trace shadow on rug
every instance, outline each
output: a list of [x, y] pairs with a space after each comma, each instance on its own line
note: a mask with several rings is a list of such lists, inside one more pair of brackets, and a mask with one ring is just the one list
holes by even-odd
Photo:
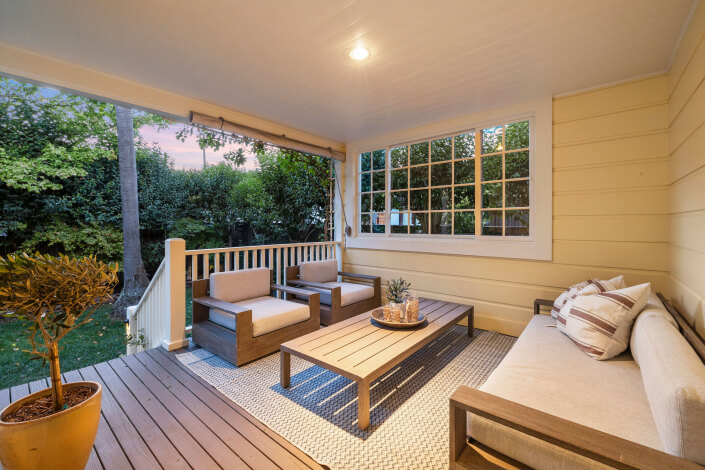
[[275, 354], [239, 368], [202, 349], [178, 355], [179, 360], [239, 405], [320, 463], [334, 469], [355, 469], [448, 468], [448, 399], [460, 384], [479, 388], [513, 345], [515, 338], [476, 329], [474, 338], [467, 338], [467, 328], [457, 325], [372, 383], [370, 392], [371, 424], [365, 432], [357, 428], [357, 386], [353, 381], [293, 356], [291, 387], [284, 390], [279, 384], [279, 355]]

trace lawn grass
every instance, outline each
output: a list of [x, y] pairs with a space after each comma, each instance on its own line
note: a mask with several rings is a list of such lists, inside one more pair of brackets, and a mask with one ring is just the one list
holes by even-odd
[[[60, 343], [61, 350], [60, 356], [62, 372], [70, 371], [115, 358], [126, 352], [126, 331], [124, 322], [110, 319], [111, 305], [103, 305], [93, 316], [93, 321], [69, 333]], [[26, 324], [15, 319], [0, 323], [0, 390], [49, 376], [49, 366], [40, 360], [28, 360], [32, 356], [22, 351], [31, 348], [25, 332]]]

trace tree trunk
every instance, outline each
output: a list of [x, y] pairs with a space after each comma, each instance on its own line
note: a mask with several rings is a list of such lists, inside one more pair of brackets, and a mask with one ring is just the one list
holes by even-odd
[[123, 288], [119, 297], [112, 310], [112, 317], [125, 320], [127, 307], [137, 304], [149, 283], [141, 256], [141, 250], [139, 226], [139, 213], [136, 163], [134, 141], [134, 133], [132, 113], [131, 109], [116, 106], [116, 110], [118, 141], [118, 149], [122, 210], [123, 234], [123, 271], [124, 275]]
[[58, 350], [58, 344], [55, 342], [48, 347], [49, 353], [50, 376], [52, 392], [52, 403], [53, 409], [56, 413], [64, 409], [64, 405], [63, 388], [61, 380], [61, 375]]

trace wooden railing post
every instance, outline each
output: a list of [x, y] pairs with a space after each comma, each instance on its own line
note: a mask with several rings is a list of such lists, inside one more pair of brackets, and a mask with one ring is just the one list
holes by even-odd
[[163, 274], [166, 276], [167, 290], [166, 303], [168, 326], [165, 330], [165, 335], [161, 343], [162, 347], [170, 351], [184, 347], [188, 345], [188, 340], [185, 335], [185, 239], [167, 239], [165, 245], [165, 270]]

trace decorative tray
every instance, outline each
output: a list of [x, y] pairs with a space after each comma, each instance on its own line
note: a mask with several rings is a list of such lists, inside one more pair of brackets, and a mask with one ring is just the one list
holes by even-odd
[[413, 328], [422, 324], [426, 321], [425, 315], [419, 311], [419, 317], [417, 321], [413, 322], [397, 322], [389, 320], [384, 320], [384, 315], [383, 308], [379, 307], [371, 311], [371, 316], [373, 320], [382, 325], [394, 328]]

